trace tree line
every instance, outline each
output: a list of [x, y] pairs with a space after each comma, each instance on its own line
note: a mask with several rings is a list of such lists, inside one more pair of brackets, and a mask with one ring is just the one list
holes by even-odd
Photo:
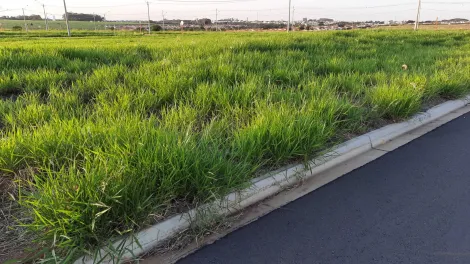
[[[68, 18], [71, 21], [104, 21], [105, 18], [99, 15], [94, 14], [76, 13], [71, 12], [67, 12]], [[64, 19], [65, 19], [65, 14], [61, 17]]]
[[32, 14], [34, 15], [25, 16], [21, 15], [15, 16], [0, 16], [0, 19], [5, 20], [25, 20], [23, 19], [30, 20], [43, 20], [43, 19], [40, 15], [36, 15]]
[[[67, 14], [70, 21], [104, 21], [104, 17], [99, 15], [94, 14], [76, 13], [72, 12], [68, 12]], [[43, 20], [43, 19], [40, 15], [32, 14], [33, 15], [29, 15], [23, 16], [24, 15], [10, 16], [0, 16], [0, 19], [5, 20], [25, 20], [23, 19], [30, 20]], [[62, 19], [65, 19], [65, 15], [62, 15]]]

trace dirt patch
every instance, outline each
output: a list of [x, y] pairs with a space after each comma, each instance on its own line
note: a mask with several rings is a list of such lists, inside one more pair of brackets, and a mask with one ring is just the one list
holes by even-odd
[[14, 198], [14, 194], [16, 193], [16, 186], [10, 177], [0, 174], [0, 263], [3, 263], [9, 260], [24, 258], [28, 256], [28, 248], [31, 248], [32, 242], [32, 237], [26, 233], [24, 228], [17, 226], [17, 220], [23, 221], [20, 208]]
[[[422, 30], [436, 30], [434, 31], [441, 30], [445, 31], [452, 30], [470, 30], [470, 23], [465, 23], [467, 24], [454, 24], [450, 25], [444, 24], [434, 25], [420, 25], [419, 29]], [[400, 30], [404, 30], [409, 29], [407, 30], [412, 30], [414, 26], [414, 23], [413, 25], [407, 24], [409, 25], [388, 26], [390, 25], [380, 26], [377, 28], [381, 29]]]
[[21, 89], [17, 88], [4, 88], [0, 90], [0, 100], [9, 100], [16, 101], [19, 96], [20, 96], [22, 92]]
[[[432, 108], [445, 102], [449, 100], [440, 97], [437, 98], [435, 98], [426, 103], [424, 103], [422, 111], [427, 111]], [[452, 99], [448, 99], [450, 100]]]

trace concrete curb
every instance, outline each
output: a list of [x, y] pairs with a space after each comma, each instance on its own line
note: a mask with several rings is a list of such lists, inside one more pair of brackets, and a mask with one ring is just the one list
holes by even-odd
[[98, 258], [93, 258], [89, 256], [78, 259], [75, 263], [94, 263], [94, 259], [104, 259], [103, 263], [113, 263], [131, 259], [146, 253], [171, 238], [189, 228], [192, 222], [206, 215], [217, 215], [222, 216], [232, 214], [272, 196], [280, 192], [286, 188], [318, 174], [361, 154], [386, 143], [419, 127], [423, 126], [450, 113], [470, 104], [470, 95], [464, 99], [446, 102], [427, 111], [416, 115], [409, 120], [401, 123], [392, 124], [358, 137], [337, 146], [331, 151], [305, 164], [300, 164], [272, 173], [253, 181], [251, 186], [241, 191], [232, 193], [221, 199], [175, 216], [139, 232], [134, 239], [121, 240], [114, 243], [113, 248], [127, 249], [119, 256], [119, 260], [110, 259], [110, 250], [104, 249], [100, 250]]

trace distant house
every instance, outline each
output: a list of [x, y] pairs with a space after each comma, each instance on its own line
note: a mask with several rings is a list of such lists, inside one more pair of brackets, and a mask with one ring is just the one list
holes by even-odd
[[468, 19], [458, 18], [453, 18], [455, 19], [445, 20], [440, 21], [441, 23], [446, 24], [464, 24], [469, 22], [469, 20]]
[[468, 19], [458, 18], [453, 18], [455, 19], [450, 19], [450, 23], [456, 24], [460, 24], [467, 23], [470, 21]]

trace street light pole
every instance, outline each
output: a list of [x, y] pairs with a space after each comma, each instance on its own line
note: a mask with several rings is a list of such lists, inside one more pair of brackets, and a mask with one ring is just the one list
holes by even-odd
[[287, 32], [290, 32], [290, 28], [291, 14], [291, 0], [289, 0], [289, 12], [288, 21]]
[[294, 19], [295, 11], [295, 6], [293, 6], [292, 13], [292, 28], [293, 26], [292, 30], [295, 31], [295, 17]]
[[418, 0], [418, 6], [417, 15], [415, 23], [414, 29], [416, 32], [419, 28], [420, 13], [421, 7], [421, 0]]
[[48, 31], [48, 21], [46, 12], [45, 7], [44, 3], [43, 5], [42, 3], [44, 13], [44, 17], [45, 21], [46, 31]]
[[93, 13], [93, 17], [94, 21], [93, 19], [94, 27], [95, 32], [97, 30], [96, 23], [96, 15], [97, 14]]
[[147, 0], [146, 4], [147, 2], [148, 12], [148, 33], [151, 34], [150, 21], [150, 14], [149, 7], [149, 3]]
[[26, 33], [28, 33], [28, 29], [26, 21], [25, 16], [24, 8], [22, 8], [24, 21], [24, 25], [25, 27]]
[[71, 37], [70, 27], [68, 19], [68, 14], [65, 0], [63, 0], [64, 7], [65, 13], [65, 18], [67, 29], [68, 36]]
[[216, 9], [216, 31], [218, 31], [218, 9]]

